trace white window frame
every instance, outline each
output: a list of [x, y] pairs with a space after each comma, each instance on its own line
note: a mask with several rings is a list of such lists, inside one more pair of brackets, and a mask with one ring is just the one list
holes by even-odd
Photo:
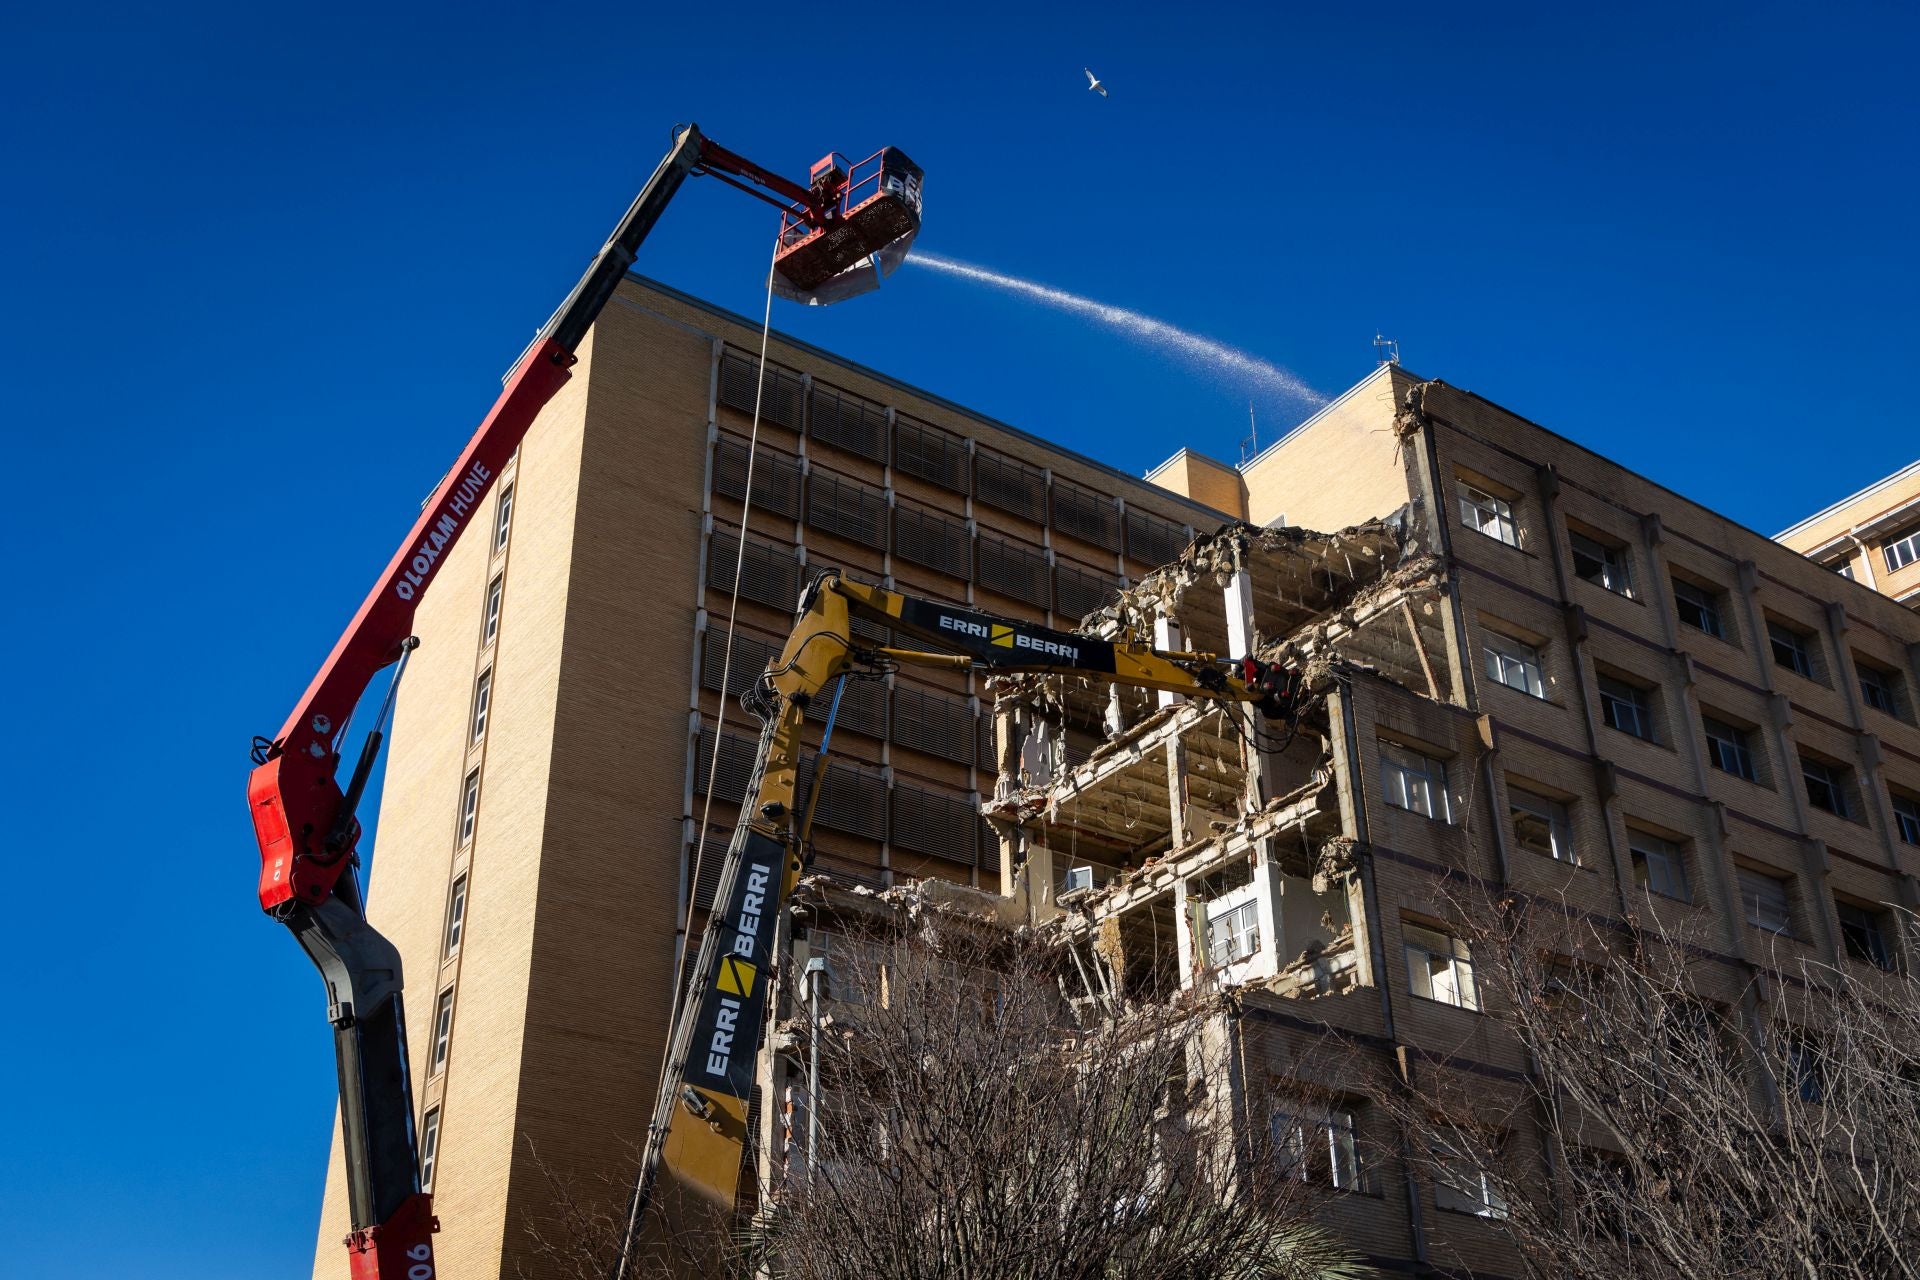
[[449, 892], [449, 900], [443, 937], [443, 959], [448, 959], [458, 954], [462, 939], [469, 880], [468, 873], [463, 872], [455, 878]]
[[[1686, 579], [1676, 578], [1672, 582], [1676, 606], [1676, 616], [1682, 624], [1719, 639], [1725, 639], [1725, 624], [1719, 608], [1720, 596], [1708, 588]], [[1681, 604], [1689, 606], [1711, 625], [1701, 625], [1686, 618], [1681, 611]]]
[[1446, 1157], [1439, 1161], [1434, 1191], [1436, 1209], [1495, 1219], [1504, 1219], [1509, 1211], [1507, 1202], [1493, 1177], [1462, 1157]]
[[454, 1001], [454, 989], [450, 986], [442, 991], [437, 999], [434, 1026], [434, 1036], [430, 1059], [430, 1075], [437, 1075], [445, 1068], [449, 1053]]
[[[1597, 687], [1603, 713], [1602, 720], [1609, 727], [1644, 741], [1656, 741], [1650, 702], [1646, 690], [1614, 677], [1602, 674], [1598, 678]], [[1616, 718], [1607, 711], [1610, 704], [1623, 704], [1632, 711], [1634, 721], [1639, 731], [1614, 722]], [[1627, 691], [1628, 696], [1624, 698], [1607, 686]]]
[[1539, 699], [1545, 698], [1541, 653], [1537, 647], [1497, 631], [1483, 630], [1484, 669], [1488, 679]]
[[[1274, 1157], [1281, 1178], [1309, 1183], [1322, 1173], [1336, 1190], [1359, 1191], [1365, 1172], [1359, 1157], [1353, 1112], [1336, 1108], [1318, 1113], [1277, 1110], [1270, 1114], [1269, 1125]], [[1324, 1171], [1316, 1162], [1323, 1157], [1325, 1161]]]
[[1676, 842], [1629, 828], [1629, 855], [1637, 855], [1646, 872], [1643, 887], [1650, 892], [1682, 902], [1692, 902], [1691, 889], [1685, 862], [1684, 848]]
[[[1766, 622], [1770, 650], [1775, 666], [1792, 671], [1807, 680], [1817, 680], [1817, 669], [1809, 642], [1814, 637], [1794, 630], [1788, 624], [1769, 618]], [[1789, 656], [1787, 661], [1782, 659], [1783, 650]]]
[[1784, 936], [1792, 936], [1791, 892], [1787, 879], [1741, 866], [1736, 866], [1736, 878], [1746, 920], [1750, 925]]
[[[1756, 783], [1759, 779], [1751, 741], [1751, 731], [1703, 713], [1701, 730], [1708, 741], [1710, 763], [1716, 770]], [[1744, 768], [1728, 768], [1726, 763], [1728, 759]]]
[[490, 582], [484, 611], [482, 645], [490, 644], [497, 636], [502, 608], [504, 587], [504, 575], [496, 575]]
[[477, 802], [479, 786], [479, 770], [476, 768], [468, 773], [463, 785], [462, 799], [457, 841], [457, 847], [465, 847], [473, 838], [477, 821]]
[[[1570, 548], [1575, 559], [1575, 576], [1623, 597], [1634, 598], [1632, 560], [1630, 550], [1622, 545], [1611, 545], [1586, 534], [1569, 529]], [[1578, 561], [1583, 557], [1598, 564], [1598, 571], [1591, 575], [1580, 572]]]
[[496, 527], [492, 549], [496, 554], [506, 547], [510, 536], [514, 499], [514, 484], [510, 482], [502, 487], [497, 504]]
[[1416, 996], [1471, 1011], [1479, 1011], [1479, 1004], [1470, 949], [1465, 941], [1431, 927], [1402, 921], [1403, 944], [1411, 994]]
[[1897, 540], [1891, 541], [1883, 547], [1883, 558], [1889, 572], [1895, 572], [1920, 559], [1920, 528], [1916, 528]]
[[1901, 795], [1891, 795], [1890, 798], [1895, 817], [1896, 832], [1903, 842], [1914, 845], [1920, 845], [1920, 802]]
[[1461, 521], [1466, 527], [1510, 546], [1519, 547], [1517, 527], [1510, 502], [1464, 481], [1458, 481]]
[[1902, 718], [1901, 701], [1897, 675], [1891, 675], [1883, 669], [1866, 663], [1856, 662], [1862, 698], [1866, 705], [1894, 718]]
[[477, 677], [473, 698], [472, 709], [470, 743], [480, 741], [484, 736], [490, 707], [493, 673], [491, 665]]
[[[1577, 852], [1573, 845], [1570, 812], [1567, 804], [1510, 782], [1507, 787], [1509, 803], [1509, 820], [1514, 829], [1515, 842], [1522, 847], [1572, 865], [1580, 865]], [[1546, 826], [1547, 849], [1540, 849], [1520, 834], [1521, 813]]]
[[1259, 954], [1261, 942], [1258, 895], [1250, 893], [1245, 895], [1233, 894], [1209, 904], [1205, 942], [1207, 962], [1213, 967], [1224, 968], [1246, 961]]
[[428, 1110], [422, 1122], [420, 1146], [420, 1182], [423, 1193], [432, 1191], [441, 1125], [441, 1107], [435, 1106]]
[[[1847, 784], [1847, 770], [1842, 766], [1835, 766], [1803, 755], [1800, 759], [1802, 776], [1805, 785], [1808, 805], [1842, 818], [1850, 819], [1854, 816], [1852, 803]], [[1815, 799], [1816, 785], [1826, 790], [1834, 801], [1831, 806], [1819, 804]]]
[[1379, 742], [1382, 788], [1387, 804], [1444, 823], [1451, 823], [1451, 807], [1444, 762], [1397, 743], [1383, 739]]

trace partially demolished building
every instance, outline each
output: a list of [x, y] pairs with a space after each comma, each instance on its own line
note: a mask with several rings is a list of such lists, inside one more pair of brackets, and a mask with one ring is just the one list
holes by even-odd
[[[1388, 366], [1237, 472], [1184, 452], [1154, 477], [1239, 516], [1086, 617], [1083, 630], [1175, 649], [1288, 662], [1306, 691], [1288, 722], [1264, 721], [1242, 708], [1059, 678], [1004, 678], [992, 687], [998, 782], [981, 807], [999, 840], [1000, 923], [1047, 933], [1071, 959], [1078, 999], [1110, 1007], [1181, 996], [1232, 1041], [1232, 1112], [1336, 1192], [1327, 1219], [1380, 1267], [1417, 1273], [1508, 1275], [1516, 1268], [1493, 1222], [1505, 1209], [1492, 1183], [1468, 1170], [1435, 1186], [1399, 1161], [1367, 1098], [1383, 1076], [1442, 1070], [1492, 1091], [1526, 1069], [1516, 1050], [1485, 1029], [1469, 945], [1449, 932], [1449, 885], [1527, 896], [1593, 920], [1659, 919], [1707, 940], [1700, 957], [1734, 1000], [1753, 1000], [1748, 976], [1797, 957], [1882, 968], [1913, 964], [1890, 908], [1920, 906], [1920, 736], [1912, 693], [1920, 676], [1920, 621], [1908, 610], [1482, 399]], [[785, 1039], [767, 1057], [765, 1088], [789, 1097], [801, 1065]], [[795, 1139], [771, 1113], [764, 1119], [769, 1179]], [[797, 930], [801, 956], [828, 953], [819, 916]], [[1307, 513], [1331, 533], [1300, 528], [1280, 512]], [[1360, 1054], [1317, 1053], [1331, 1035]]]

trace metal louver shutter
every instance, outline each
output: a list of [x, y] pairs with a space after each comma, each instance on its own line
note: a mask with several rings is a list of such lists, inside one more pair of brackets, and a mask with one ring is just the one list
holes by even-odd
[[975, 752], [974, 713], [965, 701], [901, 685], [893, 690], [892, 742], [965, 765], [971, 765]]
[[1117, 552], [1121, 549], [1120, 510], [1112, 497], [1055, 475], [1052, 494], [1053, 525], [1060, 531], [1105, 549]]
[[[815, 813], [816, 826], [880, 842], [885, 841], [887, 830], [886, 782], [880, 774], [845, 761], [833, 760], [828, 765], [825, 782]], [[810, 797], [817, 757], [809, 755], [801, 762], [795, 803], [804, 804]]]
[[1131, 558], [1158, 567], [1177, 559], [1190, 540], [1184, 526], [1143, 511], [1129, 509], [1125, 515], [1126, 551]]
[[887, 506], [884, 492], [832, 473], [815, 469], [809, 475], [807, 481], [807, 525], [881, 551], [885, 548]]
[[977, 753], [976, 762], [978, 767], [991, 773], [997, 772], [998, 763], [995, 757], [995, 738], [994, 719], [991, 710], [978, 716], [976, 729], [977, 743]]
[[971, 539], [965, 522], [904, 503], [897, 503], [894, 509], [894, 553], [904, 559], [964, 579], [971, 576]]
[[[744, 798], [751, 780], [759, 740], [730, 733], [722, 734], [717, 767], [713, 764], [714, 730], [711, 726], [703, 726], [699, 739], [695, 764], [695, 793], [704, 796], [709, 794], [709, 767], [713, 766], [711, 793], [713, 799], [738, 805]], [[709, 855], [713, 849], [709, 840]]]
[[[886, 686], [878, 679], [845, 679], [843, 691], [839, 693], [839, 706], [836, 721], [836, 733], [840, 730], [854, 731], [877, 739], [886, 738]], [[829, 693], [828, 697], [809, 710], [824, 722], [833, 695]]]
[[979, 818], [977, 806], [970, 798], [895, 784], [890, 793], [894, 834], [891, 843], [897, 847], [948, 859], [968, 865], [977, 865]]
[[882, 406], [825, 384], [813, 384], [809, 435], [814, 439], [877, 462], [886, 461], [887, 425], [885, 411]]
[[975, 456], [975, 497], [998, 508], [1039, 523], [1044, 523], [1046, 510], [1046, 478], [1043, 470], [986, 449], [979, 449]]
[[1049, 569], [1045, 555], [1037, 548], [1032, 548], [982, 533], [977, 539], [978, 581], [980, 585], [1043, 609], [1050, 608]]
[[1059, 562], [1055, 567], [1057, 611], [1064, 616], [1079, 619], [1111, 602], [1119, 590], [1119, 581], [1112, 576], [1072, 566]]
[[[800, 516], [801, 467], [798, 459], [762, 448], [758, 452], [753, 469], [753, 506], [794, 520]], [[713, 492], [744, 501], [746, 497], [748, 449], [746, 442], [722, 434], [716, 441], [714, 448]]]
[[[768, 362], [763, 396], [759, 397], [761, 419], [799, 431], [803, 418], [805, 383], [799, 374]], [[722, 357], [717, 398], [720, 404], [750, 415], [754, 412], [759, 365], [758, 357], [728, 350]]]
[[736, 699], [751, 686], [781, 652], [782, 645], [741, 631], [735, 631], [730, 671], [726, 671], [728, 687], [722, 691], [721, 682], [726, 662], [727, 633], [724, 628], [709, 626], [704, 631], [701, 652], [702, 686]]
[[968, 451], [965, 437], [896, 414], [893, 467], [897, 470], [963, 494], [968, 491]]
[[[693, 887], [693, 905], [698, 910], [710, 910], [716, 896], [729, 845], [730, 834], [715, 830], [710, 832], [704, 851], [700, 852], [697, 845], [688, 852], [688, 874], [696, 878]], [[691, 980], [692, 963], [689, 958], [687, 980]], [[697, 852], [699, 857], [699, 866], [693, 864]]]
[[800, 566], [793, 549], [773, 546], [748, 538], [743, 547], [738, 535], [730, 530], [714, 529], [709, 548], [707, 580], [710, 587], [723, 592], [732, 591], [737, 556], [745, 555], [740, 565], [740, 594], [746, 598], [781, 609], [791, 610], [798, 600], [800, 584]]

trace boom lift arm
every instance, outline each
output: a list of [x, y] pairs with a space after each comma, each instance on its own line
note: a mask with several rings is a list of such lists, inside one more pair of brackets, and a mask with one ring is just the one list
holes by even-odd
[[[615, 1280], [638, 1275], [633, 1246], [657, 1190], [671, 1196], [660, 1207], [671, 1217], [691, 1205], [721, 1216], [733, 1210], [745, 1144], [747, 1111], [762, 1034], [765, 997], [780, 914], [805, 865], [808, 836], [830, 746], [839, 688], [853, 672], [896, 664], [997, 672], [1074, 675], [1226, 702], [1251, 703], [1268, 717], [1285, 717], [1294, 705], [1296, 686], [1292, 672], [1248, 657], [1232, 663], [1207, 654], [1164, 652], [1140, 643], [1112, 643], [1042, 628], [853, 581], [828, 568], [809, 584], [799, 603], [797, 622], [779, 658], [744, 700], [763, 723], [758, 754], [686, 995], [678, 1008]], [[938, 653], [859, 645], [849, 627], [856, 616], [954, 652]], [[799, 796], [802, 726], [829, 693], [823, 739], [813, 772], [813, 795]]]
[[[258, 891], [262, 908], [289, 927], [323, 975], [334, 1029], [352, 1234], [347, 1241], [353, 1280], [432, 1280], [435, 1220], [419, 1179], [401, 997], [401, 964], [396, 948], [366, 921], [358, 876], [356, 810], [381, 745], [384, 705], [344, 790], [336, 782], [347, 723], [375, 675], [411, 651], [414, 611], [451, 546], [476, 519], [489, 490], [539, 411], [569, 378], [577, 349], [660, 216], [689, 175], [713, 175], [782, 209], [783, 221], [773, 269], [784, 293], [826, 301], [875, 254], [901, 254], [919, 226], [920, 170], [891, 147], [854, 167], [831, 155], [813, 167], [811, 184], [803, 188], [717, 145], [691, 125], [685, 127], [576, 285], [516, 363], [495, 403], [274, 739], [256, 739], [247, 797], [262, 860]], [[314, 502], [308, 518], [324, 518], [324, 505]]]

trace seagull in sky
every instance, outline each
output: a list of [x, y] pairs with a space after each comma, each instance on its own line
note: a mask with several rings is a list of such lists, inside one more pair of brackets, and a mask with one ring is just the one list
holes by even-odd
[[1097, 93], [1104, 98], [1108, 97], [1108, 90], [1100, 80], [1088, 69], [1083, 66], [1083, 71], [1089, 81], [1088, 89]]

